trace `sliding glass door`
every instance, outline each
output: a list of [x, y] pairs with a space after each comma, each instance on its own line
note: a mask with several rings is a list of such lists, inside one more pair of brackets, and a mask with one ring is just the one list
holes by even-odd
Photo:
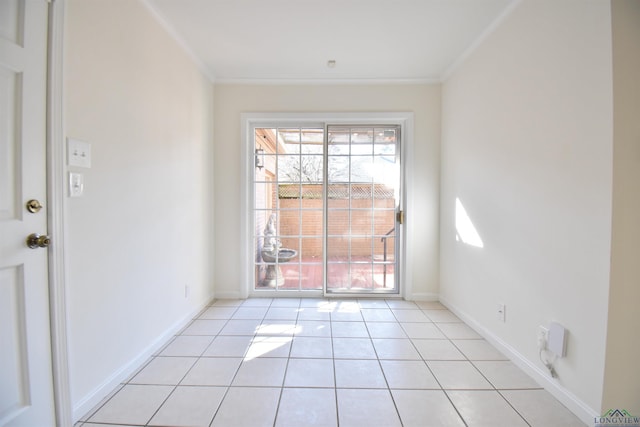
[[397, 240], [396, 213], [399, 207], [399, 128], [387, 126], [328, 126], [326, 224], [326, 271], [328, 292], [380, 292], [396, 290], [396, 250]]
[[400, 211], [400, 130], [398, 126], [329, 125], [314, 127], [263, 127], [254, 129], [254, 219], [253, 244], [255, 259], [254, 291], [322, 291], [326, 293], [398, 293], [397, 261]]

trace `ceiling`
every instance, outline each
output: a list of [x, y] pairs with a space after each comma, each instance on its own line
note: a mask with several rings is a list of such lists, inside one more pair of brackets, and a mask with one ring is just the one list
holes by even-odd
[[[218, 81], [314, 81], [366, 80], [375, 81], [441, 81], [451, 67], [513, 7], [518, 0], [144, 0], [163, 24], [196, 59], [208, 75]], [[335, 67], [327, 66], [330, 59], [335, 61]]]

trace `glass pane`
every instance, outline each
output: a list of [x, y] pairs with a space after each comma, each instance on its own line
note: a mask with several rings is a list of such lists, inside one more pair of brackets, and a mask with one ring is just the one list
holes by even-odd
[[383, 155], [395, 157], [396, 153], [396, 144], [376, 144], [374, 147], [374, 154], [379, 155]]
[[374, 288], [382, 289], [395, 288], [395, 279], [394, 275], [395, 271], [395, 265], [392, 261], [387, 263], [379, 264], [373, 264], [373, 274]]
[[350, 206], [353, 209], [363, 209], [368, 208], [369, 210], [372, 206], [372, 193], [373, 189], [371, 184], [352, 184], [350, 187], [350, 193], [351, 197]]
[[368, 143], [372, 143], [374, 139], [374, 130], [371, 128], [351, 128], [351, 141], [353, 145], [357, 144]]
[[299, 183], [301, 179], [300, 160], [300, 155], [278, 155], [277, 172], [278, 182], [286, 182]]
[[[301, 213], [301, 230], [299, 234], [305, 236], [317, 236], [321, 237], [323, 232], [323, 210], [302, 210]], [[310, 207], [308, 202], [309, 201], [305, 200], [305, 206]], [[314, 202], [318, 202], [315, 200], [311, 200]], [[317, 203], [313, 204], [317, 206]]]
[[327, 237], [327, 258], [332, 261], [347, 261], [349, 256], [349, 237]]
[[349, 263], [333, 263], [329, 262], [327, 266], [327, 289], [333, 290], [340, 289], [350, 289], [350, 278]]
[[351, 264], [351, 289], [365, 289], [369, 290], [373, 289], [374, 285], [373, 274], [373, 269], [372, 264], [368, 263], [364, 264]]
[[380, 237], [391, 234], [394, 234], [395, 228], [395, 210], [374, 210], [374, 235]]
[[382, 143], [391, 144], [395, 145], [397, 137], [397, 131], [395, 127], [393, 128], [376, 128], [374, 132], [375, 134], [374, 138], [376, 143]]
[[372, 262], [372, 238], [368, 237], [351, 237], [351, 262], [355, 263], [358, 262]]
[[300, 168], [300, 178], [303, 183], [323, 183], [323, 157], [319, 155], [302, 155], [297, 161], [296, 167]]
[[300, 271], [300, 267], [298, 263], [285, 263], [280, 265], [281, 274], [284, 279], [282, 284], [277, 289], [298, 290], [300, 287], [300, 280], [301, 276]]
[[353, 144], [351, 147], [351, 155], [372, 155], [373, 153], [373, 144], [369, 143], [364, 143], [360, 144]]
[[298, 259], [303, 263], [315, 263], [322, 262], [323, 258], [322, 248], [323, 243], [322, 238], [301, 238], [300, 248], [301, 248]]
[[349, 231], [349, 209], [332, 209], [328, 211], [328, 222], [327, 220], [328, 234], [330, 236], [344, 236], [348, 235]]
[[307, 263], [300, 265], [300, 272], [301, 286], [302, 290], [322, 290], [323, 284], [323, 265], [320, 261], [316, 263]]
[[393, 188], [397, 186], [398, 179], [399, 179], [397, 170], [396, 158], [391, 156], [375, 156], [373, 160], [372, 173], [375, 182], [384, 184]]
[[372, 226], [373, 214], [371, 210], [363, 209], [351, 210], [351, 235], [370, 235], [372, 232]]
[[351, 156], [351, 182], [372, 182], [373, 176], [373, 156]]
[[328, 183], [337, 182], [349, 182], [349, 170], [350, 166], [349, 157], [341, 156], [329, 156], [327, 168], [328, 168]]

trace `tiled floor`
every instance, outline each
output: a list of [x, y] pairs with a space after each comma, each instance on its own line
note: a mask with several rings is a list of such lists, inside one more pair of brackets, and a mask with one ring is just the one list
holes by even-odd
[[439, 303], [384, 300], [270, 299], [220, 300], [208, 307], [141, 369], [99, 406], [85, 416], [76, 426], [93, 427], [109, 425], [130, 426], [289, 426], [293, 427], [322, 426], [360, 427], [391, 426], [585, 426], [576, 417], [489, 344]]

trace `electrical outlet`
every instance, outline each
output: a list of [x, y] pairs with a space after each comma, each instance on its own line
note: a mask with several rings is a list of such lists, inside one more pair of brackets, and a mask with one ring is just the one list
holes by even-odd
[[537, 345], [539, 350], [546, 350], [548, 341], [549, 331], [548, 329], [543, 326], [539, 326], [538, 328], [537, 341]]
[[506, 308], [505, 304], [498, 304], [497, 307], [497, 317], [499, 321], [504, 322], [506, 321]]

